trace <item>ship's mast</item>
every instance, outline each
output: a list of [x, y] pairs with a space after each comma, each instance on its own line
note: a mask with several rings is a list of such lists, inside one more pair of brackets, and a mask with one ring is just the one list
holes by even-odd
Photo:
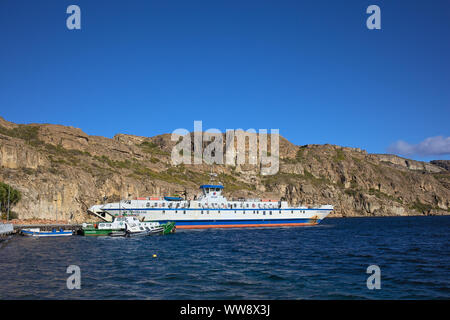
[[[210, 177], [210, 184], [215, 184], [215, 178], [218, 177], [218, 174], [213, 172], [213, 165], [211, 165], [211, 172], [209, 173]], [[219, 181], [218, 180], [218, 184], [222, 184], [221, 185], [223, 184]]]
[[213, 172], [213, 166], [211, 166], [211, 172], [209, 173], [210, 177], [210, 184], [213, 184], [214, 182], [215, 177], [217, 177], [217, 174]]
[[122, 183], [121, 181], [119, 196], [120, 194], [119, 201], [119, 217], [123, 216], [122, 215], [121, 205], [122, 191]]

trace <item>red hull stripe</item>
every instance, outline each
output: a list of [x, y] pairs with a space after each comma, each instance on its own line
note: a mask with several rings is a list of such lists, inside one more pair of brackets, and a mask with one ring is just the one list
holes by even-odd
[[176, 226], [177, 229], [196, 229], [217, 228], [234, 228], [253, 227], [264, 227], [285, 226], [310, 226], [318, 224], [316, 223], [281, 223], [277, 224], [275, 223], [273, 224], [243, 224], [221, 225], [184, 225]]

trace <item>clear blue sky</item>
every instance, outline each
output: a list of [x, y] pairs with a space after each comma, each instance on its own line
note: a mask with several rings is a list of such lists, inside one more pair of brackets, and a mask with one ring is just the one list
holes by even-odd
[[[283, 136], [298, 145], [327, 143], [362, 148], [372, 153], [385, 153], [389, 146], [401, 140], [414, 146], [431, 137], [442, 136], [444, 140], [450, 136], [450, 0], [407, 0], [284, 1], [244, 0], [134, 1], [64, 0], [44, 1], [0, 0], [0, 115], [10, 121], [21, 123], [50, 123], [76, 126], [89, 134], [111, 137], [117, 133], [151, 136], [183, 128], [193, 130], [193, 120], [203, 120], [203, 129], [278, 128]], [[381, 7], [382, 29], [370, 31], [366, 27], [366, 9], [371, 3]], [[70, 31], [66, 27], [66, 7], [75, 3], [81, 7], [81, 30]], [[449, 159], [450, 155], [439, 149], [440, 155], [410, 154], [415, 159]]]

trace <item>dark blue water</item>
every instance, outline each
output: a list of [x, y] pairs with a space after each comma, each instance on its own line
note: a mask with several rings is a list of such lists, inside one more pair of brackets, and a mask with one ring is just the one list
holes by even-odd
[[[47, 238], [37, 239], [17, 236], [0, 245], [0, 299], [287, 299], [450, 299], [450, 216], [444, 217], [417, 217], [326, 219], [321, 225], [312, 227], [243, 229], [178, 230], [174, 235], [130, 239], [126, 238], [90, 237]], [[81, 269], [81, 290], [69, 290], [66, 286], [66, 268], [70, 265], [78, 265]], [[381, 270], [381, 290], [369, 290], [366, 285], [368, 265], [378, 265]]]

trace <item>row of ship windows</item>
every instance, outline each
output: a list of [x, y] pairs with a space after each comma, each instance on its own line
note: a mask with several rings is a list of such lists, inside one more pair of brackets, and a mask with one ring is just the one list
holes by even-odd
[[[267, 211], [270, 214], [268, 215], [272, 215], [272, 212], [275, 213], [277, 212], [273, 211]], [[254, 210], [253, 213], [254, 214], [259, 214], [259, 212]], [[304, 210], [300, 210], [299, 213], [305, 213], [305, 211]], [[266, 211], [261, 211], [263, 212], [263, 215], [266, 215]], [[183, 214], [186, 214], [186, 210], [183, 210]], [[205, 210], [202, 210], [201, 213], [203, 215]], [[207, 214], [209, 214], [209, 210], [206, 210]], [[279, 210], [279, 214], [283, 213], [281, 212], [283, 211]], [[294, 212], [294, 210], [291, 210], [292, 215]], [[165, 210], [163, 210], [162, 213], [165, 214]], [[175, 213], [178, 213], [178, 210], [175, 210]], [[243, 214], [245, 214], [246, 213], [244, 209]], [[218, 210], [218, 213], [220, 213], [220, 210]], [[234, 213], [237, 213], [237, 211], [234, 211]]]
[[[262, 203], [257, 204], [253, 203], [250, 207], [249, 203], [245, 204], [245, 205], [241, 203], [239, 204], [233, 203], [235, 204], [227, 204], [211, 203], [209, 204], [203, 204], [202, 207], [205, 208], [220, 208], [218, 207], [225, 208], [231, 208], [229, 209], [236, 208], [257, 208], [255, 207], [262, 208], [276, 208], [276, 204], [260, 204]], [[155, 208], [160, 207], [160, 208], [164, 207], [171, 208], [183, 208], [188, 206], [187, 204], [183, 203], [168, 203], [170, 204], [162, 203], [157, 203], [151, 204], [147, 201], [146, 206], [148, 208]]]

